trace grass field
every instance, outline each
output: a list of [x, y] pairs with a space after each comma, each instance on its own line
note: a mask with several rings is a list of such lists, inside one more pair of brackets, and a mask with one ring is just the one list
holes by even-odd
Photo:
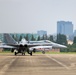
[[[76, 52], [45, 52], [45, 54], [76, 54]], [[12, 52], [10, 51], [2, 51], [4, 52], [0, 52], [0, 54], [11, 53], [12, 55]], [[37, 53], [32, 53], [35, 54], [42, 54], [42, 52], [35, 52]], [[27, 55], [27, 52], [26, 53]]]

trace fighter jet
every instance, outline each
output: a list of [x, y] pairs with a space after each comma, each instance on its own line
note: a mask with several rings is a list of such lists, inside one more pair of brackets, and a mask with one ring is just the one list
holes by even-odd
[[3, 34], [4, 40], [4, 42], [1, 46], [0, 44], [0, 48], [7, 48], [12, 49], [11, 52], [14, 52], [15, 55], [19, 54], [17, 53], [22, 53], [22, 55], [25, 55], [26, 52], [32, 56], [32, 52], [36, 52], [36, 49], [39, 48], [48, 48], [52, 49], [52, 46], [47, 46], [49, 45], [46, 46], [47, 43], [35, 43], [31, 44], [31, 43], [27, 41], [23, 38], [19, 43], [14, 40], [11, 35], [6, 33], [7, 34]]
[[[5, 38], [4, 44], [0, 45], [0, 48], [11, 48], [12, 49], [11, 52], [14, 52], [14, 55], [17, 55], [18, 53], [22, 53], [22, 55], [25, 55], [26, 52], [32, 56], [32, 52], [36, 52], [36, 50], [41, 49], [38, 51], [41, 51], [45, 53], [44, 51], [46, 51], [49, 47], [50, 51], [53, 47], [57, 47], [66, 48], [66, 46], [54, 43], [51, 42], [47, 40], [35, 41], [27, 41], [23, 38], [19, 43], [14, 40], [10, 34], [4, 34], [4, 40]], [[42, 50], [43, 49], [45, 50]]]

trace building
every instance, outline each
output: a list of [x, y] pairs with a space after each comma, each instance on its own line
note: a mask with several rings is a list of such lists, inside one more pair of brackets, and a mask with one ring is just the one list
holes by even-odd
[[63, 34], [67, 36], [73, 35], [73, 26], [72, 22], [66, 21], [58, 21], [57, 24], [57, 34]]
[[76, 30], [74, 30], [74, 36], [76, 36]]
[[66, 42], [70, 45], [74, 44], [73, 43], [73, 41], [69, 40]]
[[43, 35], [47, 35], [47, 31], [41, 30], [39, 31], [37, 31], [38, 36], [42, 37]]

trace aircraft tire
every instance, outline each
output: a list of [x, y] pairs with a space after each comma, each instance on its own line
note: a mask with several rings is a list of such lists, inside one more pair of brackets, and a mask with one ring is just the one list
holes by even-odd
[[22, 54], [23, 56], [23, 53]]
[[32, 52], [31, 51], [30, 56], [32, 56]]
[[25, 53], [24, 54], [25, 56]]
[[45, 51], [42, 51], [43, 54], [45, 54]]
[[14, 52], [15, 56], [17, 55], [16, 51], [15, 54]]

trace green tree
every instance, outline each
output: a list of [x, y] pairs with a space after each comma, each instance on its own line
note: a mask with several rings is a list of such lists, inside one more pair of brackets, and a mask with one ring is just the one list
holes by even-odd
[[53, 41], [55, 41], [53, 39], [53, 35], [50, 35], [48, 39], [48, 40]]
[[42, 40], [48, 40], [48, 36], [47, 35], [43, 35], [42, 38]]
[[19, 41], [21, 41], [22, 37], [22, 35], [20, 35]]
[[41, 39], [41, 40], [45, 40], [45, 35], [43, 35]]
[[40, 36], [38, 36], [37, 41], [41, 40]]
[[75, 35], [73, 42], [73, 44], [76, 44], [76, 37]]
[[65, 35], [61, 34], [57, 34], [57, 38], [56, 42], [60, 44], [67, 45], [67, 39]]
[[32, 34], [31, 40], [34, 41], [35, 41], [34, 35]]

